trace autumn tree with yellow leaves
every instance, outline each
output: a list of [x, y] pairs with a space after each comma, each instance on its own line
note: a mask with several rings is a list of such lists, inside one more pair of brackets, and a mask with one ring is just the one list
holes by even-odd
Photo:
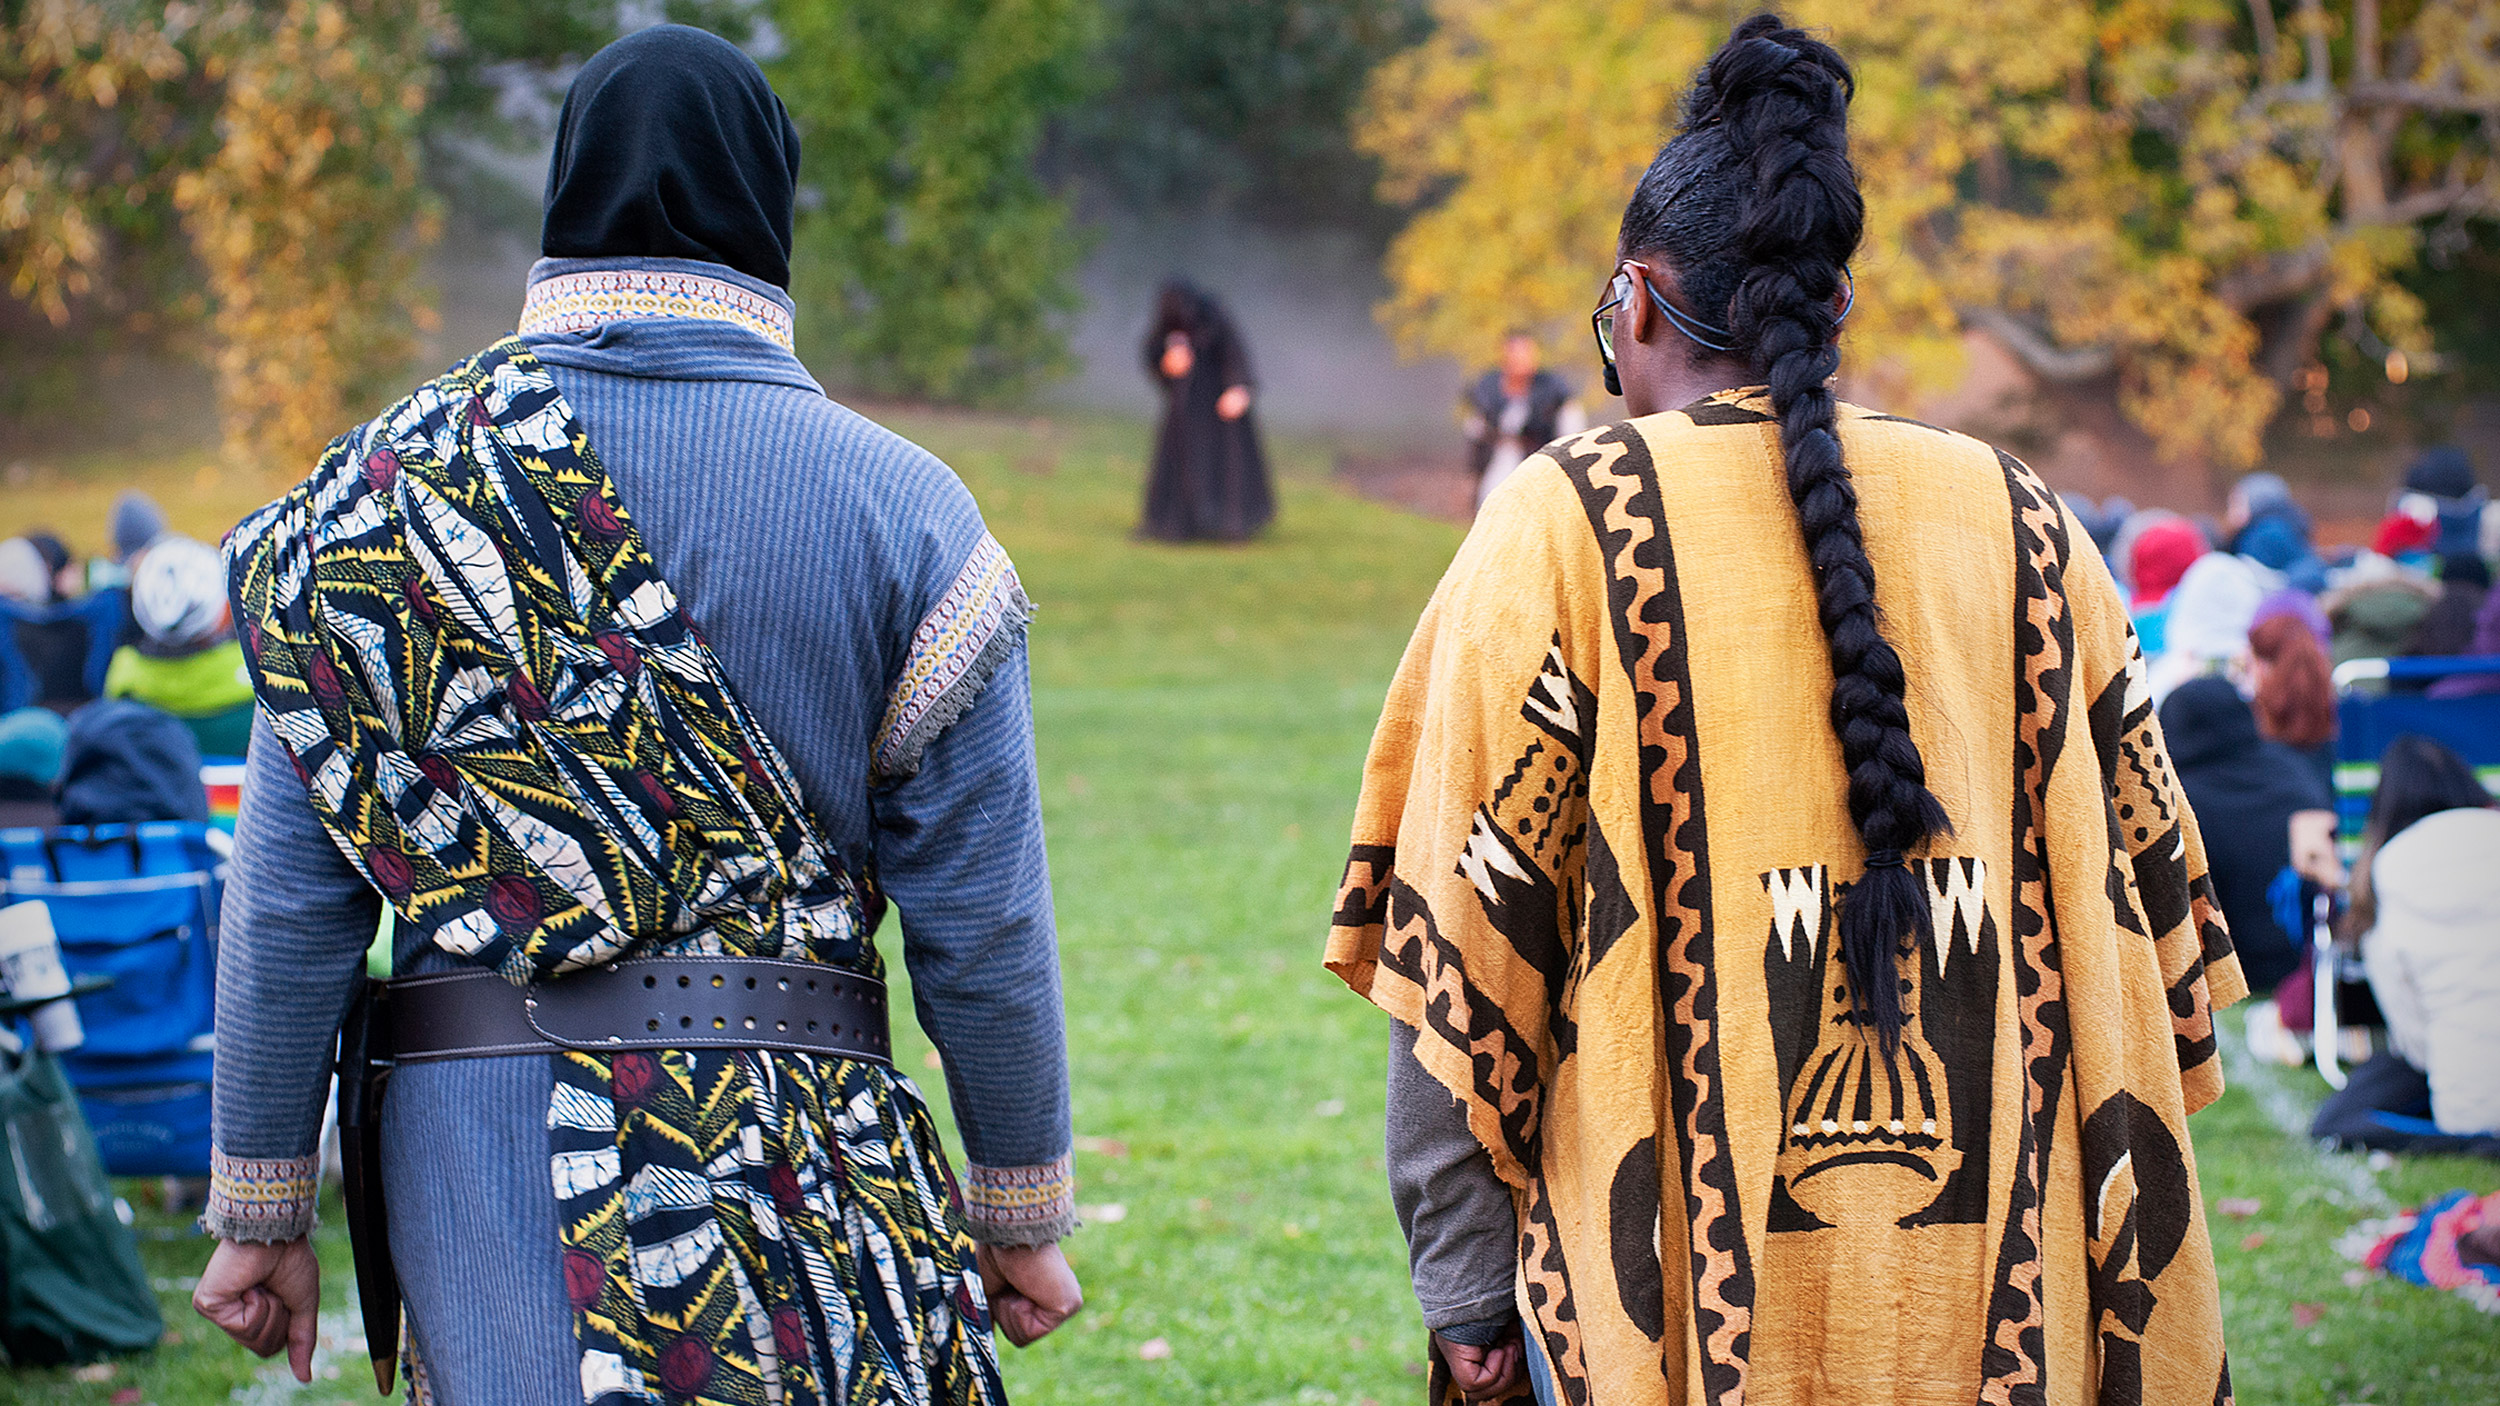
[[0, 8], [0, 122], [19, 137], [0, 159], [0, 264], [11, 292], [58, 325], [86, 305], [105, 315], [152, 317], [170, 285], [140, 278], [140, 266], [178, 241], [202, 275], [223, 429], [229, 453], [246, 465], [288, 475], [307, 465], [329, 435], [358, 416], [384, 382], [406, 371], [414, 327], [429, 314], [414, 286], [414, 258], [432, 232], [435, 207], [420, 178], [418, 128], [434, 73], [428, 51], [445, 33], [435, 0], [306, 0], [152, 5], [121, 0], [23, 0]]
[[[2093, 4], [2029, 0], [1802, 0], [1782, 8], [1792, 22], [1822, 28], [1858, 69], [1852, 143], [1870, 205], [1851, 332], [1860, 361], [1932, 387], [1957, 375], [1963, 329], [1986, 331], [2046, 382], [2112, 382], [2123, 410], [2171, 458], [2242, 466], [2256, 459], [2262, 432], [2332, 329], [2387, 357], [2392, 376], [2434, 362], [2422, 305], [2398, 281], [2432, 240], [2460, 238], [2465, 221], [2500, 213], [2500, 0], [2130, 0]], [[1737, 16], [1723, 4], [1688, 0], [1435, 0], [1436, 33], [1376, 74], [1358, 140], [1384, 162], [1387, 192], [1420, 211], [1391, 249], [1385, 320], [1410, 351], [1474, 352], [1489, 329], [1524, 322], [1575, 329], [1605, 276], [1623, 200], [1673, 123], [1680, 88]]]

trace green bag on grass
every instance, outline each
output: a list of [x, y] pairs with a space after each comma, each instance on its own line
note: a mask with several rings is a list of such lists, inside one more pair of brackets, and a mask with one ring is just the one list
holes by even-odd
[[152, 1349], [162, 1336], [163, 1322], [131, 1234], [116, 1214], [113, 1194], [78, 1103], [56, 1059], [30, 1045], [13, 1052], [0, 1047], [0, 1350], [14, 1365], [33, 1366], [85, 1363], [108, 1354]]

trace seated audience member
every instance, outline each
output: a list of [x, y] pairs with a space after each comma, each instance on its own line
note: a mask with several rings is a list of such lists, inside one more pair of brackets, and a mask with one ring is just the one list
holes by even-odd
[[48, 828], [60, 822], [54, 792], [63, 768], [67, 728], [58, 714], [40, 707], [29, 707], [0, 716], [0, 829], [27, 826]]
[[2442, 657], [2471, 653], [2477, 621], [2491, 589], [2491, 568], [2477, 554], [2442, 557], [2438, 573], [2438, 593], [2406, 642], [2405, 655], [2412, 657]]
[[2220, 552], [2207, 552], [2188, 569], [2168, 601], [2162, 652], [2148, 656], [2148, 683], [2157, 701], [2187, 679], [2237, 669], [2247, 653], [2247, 636], [2258, 608], [2278, 583], [2271, 573], [2247, 558]]
[[2169, 599], [2187, 572], [2208, 550], [2204, 534], [2187, 519], [2171, 516], [2144, 524], [2125, 545], [2133, 617], [2141, 648], [2148, 658], [2164, 652]]
[[134, 698], [180, 718], [193, 732], [203, 755], [241, 757], [247, 749], [254, 697], [241, 646], [231, 627], [224, 562], [215, 549], [188, 537], [167, 536], [140, 555], [131, 581], [132, 609], [143, 638], [116, 651], [105, 683], [107, 698]]
[[208, 820], [209, 808], [201, 775], [201, 754], [190, 728], [166, 712], [135, 701], [109, 698], [81, 709], [69, 719], [59, 797], [62, 824], [77, 825]]
[[2312, 520], [2294, 499], [2285, 480], [2269, 472], [2246, 475], [2232, 490], [2224, 521], [2227, 551], [2247, 557], [2282, 575], [2291, 586], [2314, 592], [2325, 587], [2325, 565], [2314, 550]]
[[2263, 995], [2297, 968], [2305, 943], [2277, 922], [2267, 891], [2291, 862], [2291, 837], [2295, 815], [2332, 810], [2332, 792], [2297, 753], [2262, 736], [2250, 706], [2226, 678], [2204, 676], [2181, 684], [2159, 707], [2160, 722], [2207, 851], [2212, 882], [2251, 991]]
[[2420, 549], [2434, 559], [2481, 554], [2493, 514], [2489, 497], [2463, 448], [2447, 444], [2425, 451], [2409, 465], [2390, 516], [2404, 515], [2429, 526], [2429, 539]]
[[[91, 665], [102, 662], [90, 614], [75, 608], [75, 597], [83, 592], [82, 572], [66, 545], [49, 533], [36, 532], [0, 544], [0, 595], [6, 595], [14, 607], [5, 613], [8, 641], [25, 672], [23, 696], [0, 698], [0, 704], [33, 704], [65, 714], [95, 697], [98, 680]], [[29, 550], [42, 567], [39, 580], [25, 554]]]
[[2394, 1150], [2500, 1152], [2500, 955], [2500, 812], [2467, 763], [2436, 741], [2409, 735], [2392, 742], [2382, 760], [2380, 778], [2353, 883], [2352, 927], [2358, 931], [2375, 998], [2386, 1020], [2390, 1048], [2353, 1071], [2347, 1086], [2321, 1104], [2311, 1131], [2345, 1144]]
[[2337, 717], [2329, 660], [2317, 636], [2299, 613], [2289, 611], [2267, 614], [2262, 613], [2248, 634], [2249, 653], [2247, 671], [2252, 710], [2262, 736], [2301, 755], [2322, 785], [2331, 792]]
[[2333, 626], [2332, 662], [2339, 665], [2355, 659], [2401, 657], [2437, 595], [2437, 587], [2423, 575], [2374, 558], [2375, 570], [2357, 570], [2354, 578], [2324, 594], [2319, 601]]

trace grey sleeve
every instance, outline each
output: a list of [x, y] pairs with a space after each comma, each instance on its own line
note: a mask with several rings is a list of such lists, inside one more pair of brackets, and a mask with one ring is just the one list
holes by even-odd
[[875, 791], [877, 880], [898, 909], [918, 1019], [943, 1057], [951, 1104], [970, 1166], [962, 1188], [974, 1237], [995, 1243], [1039, 1244], [1059, 1239], [1074, 1226], [1069, 1090], [1054, 916], [1034, 756], [1026, 659], [1019, 644], [964, 713], [927, 745], [916, 774]]
[[1387, 1081], [1386, 1164], [1393, 1203], [1409, 1248], [1411, 1277], [1426, 1327], [1435, 1330], [1516, 1318], [1514, 1293], [1519, 1233], [1511, 1192], [1494, 1171], [1491, 1160], [1468, 1127], [1463, 1108], [1416, 1059], [1414, 1028], [1392, 1021]]
[[312, 1226], [315, 1162], [338, 1029], [380, 919], [381, 900], [323, 830], [288, 756], [263, 719], [254, 720], [230, 874], [221, 909], [217, 982], [212, 1177], [206, 1227], [226, 1239], [290, 1240]]

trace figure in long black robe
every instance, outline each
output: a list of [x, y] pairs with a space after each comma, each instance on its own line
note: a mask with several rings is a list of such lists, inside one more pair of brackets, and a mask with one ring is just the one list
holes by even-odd
[[1253, 381], [1245, 345], [1230, 318], [1210, 295], [1181, 279], [1165, 283], [1143, 351], [1147, 372], [1165, 394], [1166, 404], [1146, 492], [1140, 535], [1165, 540], [1243, 540], [1257, 533], [1274, 515], [1268, 469], [1250, 408]]

